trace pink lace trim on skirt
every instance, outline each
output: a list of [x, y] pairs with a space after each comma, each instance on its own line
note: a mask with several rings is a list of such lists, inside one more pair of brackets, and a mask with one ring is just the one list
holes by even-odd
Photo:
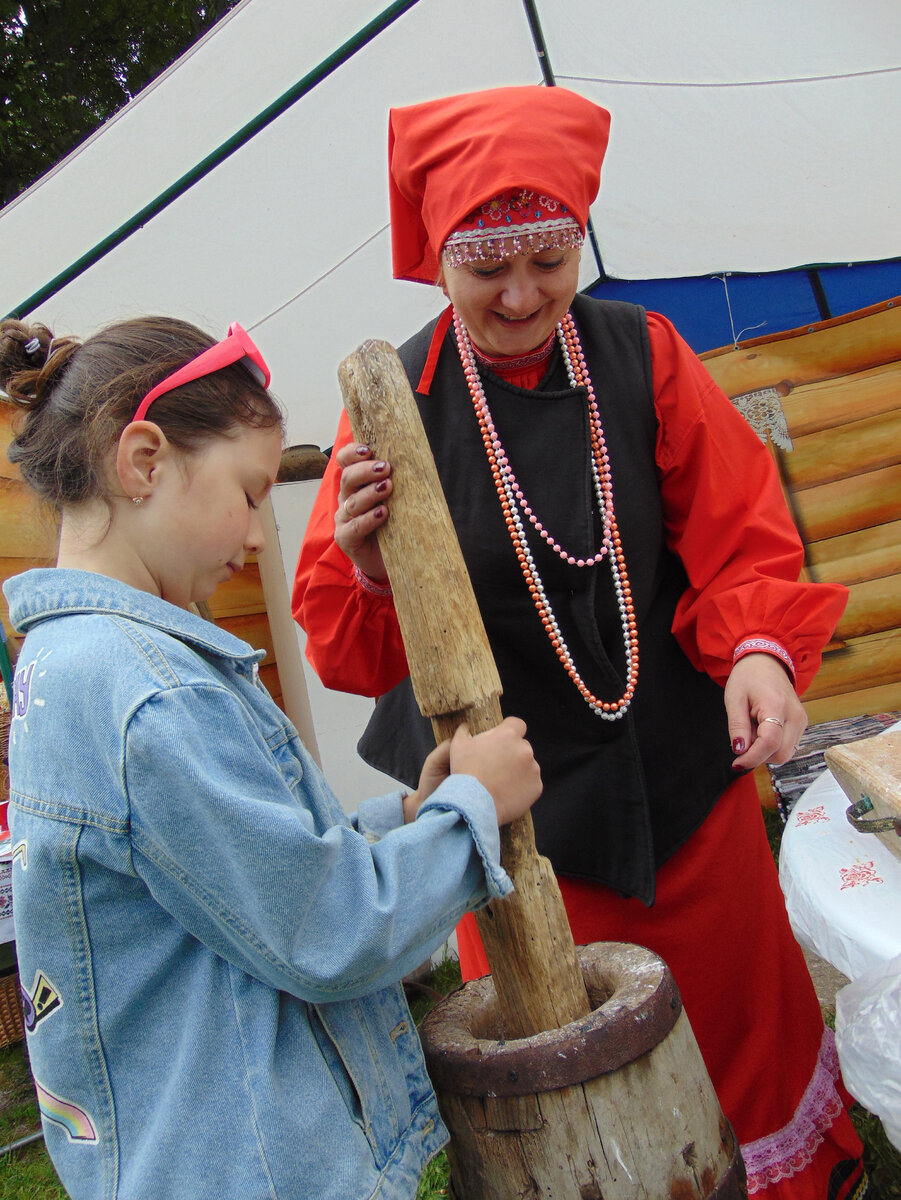
[[825, 1028], [813, 1076], [791, 1121], [780, 1130], [740, 1147], [747, 1173], [749, 1196], [762, 1191], [770, 1185], [795, 1176], [809, 1166], [825, 1135], [843, 1111], [843, 1105], [836, 1089], [839, 1067], [833, 1032]]

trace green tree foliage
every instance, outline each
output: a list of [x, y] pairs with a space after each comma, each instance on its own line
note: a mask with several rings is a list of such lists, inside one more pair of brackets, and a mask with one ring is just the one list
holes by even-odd
[[64, 157], [160, 73], [233, 6], [238, 0], [0, 0], [0, 27], [4, 41], [0, 57], [0, 204], [5, 204]]

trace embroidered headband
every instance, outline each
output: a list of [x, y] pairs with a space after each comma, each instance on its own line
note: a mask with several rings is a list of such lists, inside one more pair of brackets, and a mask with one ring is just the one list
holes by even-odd
[[549, 248], [579, 248], [583, 243], [583, 231], [579, 222], [562, 202], [527, 188], [515, 188], [494, 196], [468, 215], [444, 242], [443, 256], [449, 266], [458, 267], [467, 262], [510, 257], [523, 252], [536, 253]]

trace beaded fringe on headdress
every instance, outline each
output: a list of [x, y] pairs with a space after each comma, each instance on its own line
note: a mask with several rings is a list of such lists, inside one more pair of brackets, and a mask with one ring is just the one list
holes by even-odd
[[448, 266], [458, 267], [465, 263], [510, 257], [522, 253], [536, 253], [549, 248], [561, 249], [580, 248], [584, 242], [580, 224], [563, 203], [549, 196], [536, 194], [528, 189], [518, 188], [493, 197], [467, 216], [447, 238], [442, 249]]

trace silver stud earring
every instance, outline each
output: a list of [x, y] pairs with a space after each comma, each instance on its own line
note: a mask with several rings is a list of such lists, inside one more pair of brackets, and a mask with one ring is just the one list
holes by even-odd
[[142, 505], [144, 501], [144, 497], [136, 496], [131, 498], [131, 502], [136, 506]]

